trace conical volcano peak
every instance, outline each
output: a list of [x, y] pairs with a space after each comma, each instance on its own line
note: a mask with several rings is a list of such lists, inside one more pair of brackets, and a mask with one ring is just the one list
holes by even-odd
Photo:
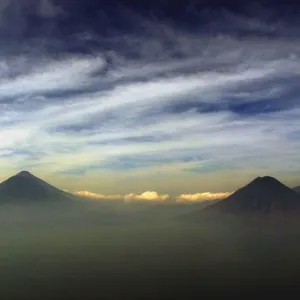
[[19, 172], [16, 176], [31, 177], [35, 177], [28, 171], [24, 171], [26, 170]]
[[13, 176], [9, 178], [0, 184], [0, 200], [6, 201], [11, 200], [41, 201], [45, 201], [52, 200], [50, 201], [65, 200], [69, 200], [74, 198], [69, 194], [49, 184], [45, 181], [33, 175], [29, 172], [24, 170]]
[[261, 178], [263, 181], [274, 181], [278, 182], [278, 180], [273, 177], [269, 176], [265, 176]]
[[258, 177], [251, 182], [257, 184], [262, 185], [269, 184], [273, 184], [278, 183], [276, 184], [281, 184], [278, 180], [273, 177], [269, 176], [265, 176], [261, 177]]
[[297, 193], [276, 179], [270, 176], [266, 176], [262, 177], [258, 177], [248, 184], [238, 190], [227, 198], [207, 208], [209, 210], [228, 212], [232, 213], [237, 212], [243, 212], [268, 213], [273, 211], [275, 206], [277, 210], [284, 211], [289, 211], [300, 210], [300, 197]]

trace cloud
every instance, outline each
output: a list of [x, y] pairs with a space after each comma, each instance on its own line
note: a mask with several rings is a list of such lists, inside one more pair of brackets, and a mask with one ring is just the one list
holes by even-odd
[[62, 8], [58, 6], [55, 5], [53, 1], [49, 0], [40, 0], [38, 6], [38, 11], [41, 16], [47, 18], [53, 18], [58, 16], [62, 14], [63, 12]]
[[51, 18], [56, 17], [63, 13], [63, 11], [61, 7], [57, 6], [53, 0], [28, 0], [24, 1], [20, 0], [1, 0], [0, 3], [0, 12], [3, 13], [7, 12], [8, 9], [16, 16], [20, 17], [22, 13], [30, 11], [31, 13], [35, 13], [40, 16], [46, 18]]
[[[65, 59], [57, 60], [35, 60], [33, 68], [29, 66], [30, 60], [20, 61], [19, 64], [15, 64], [15, 72], [18, 74], [12, 78], [9, 73], [9, 68], [3, 68], [2, 79], [0, 82], [0, 87], [1, 97], [0, 102], [7, 99], [7, 97], [19, 97], [25, 95], [24, 102], [33, 102], [34, 100], [33, 95], [45, 96], [43, 98], [39, 98], [36, 100], [46, 100], [46, 94], [50, 92], [54, 93], [58, 91], [64, 91], [77, 90], [84, 87], [86, 88], [94, 83], [91, 76], [93, 72], [101, 70], [105, 66], [105, 62], [101, 56], [96, 57], [88, 56], [80, 56], [76, 57], [69, 57]], [[9, 62], [4, 60], [2, 63], [4, 67], [9, 64]]]
[[141, 194], [128, 194], [124, 196], [124, 201], [126, 202], [145, 201], [164, 201], [168, 200], [170, 196], [166, 194], [158, 194], [157, 192], [153, 191], [147, 191]]
[[78, 191], [73, 193], [75, 195], [84, 198], [94, 199], [101, 200], [123, 200], [128, 203], [130, 202], [143, 201], [163, 201], [167, 200], [171, 197], [170, 196], [166, 194], [158, 194], [157, 192], [151, 191], [147, 191], [141, 194], [134, 194], [134, 193], [123, 195], [117, 195], [115, 194], [111, 195], [107, 195], [89, 192], [90, 191]]
[[32, 134], [30, 129], [28, 128], [7, 128], [3, 130], [0, 130], [0, 136], [1, 144], [0, 149], [7, 149], [7, 151], [9, 147], [13, 146], [17, 143], [20, 145]]
[[79, 191], [72, 193], [75, 195], [84, 198], [100, 200], [119, 200], [123, 197], [120, 195], [106, 195], [94, 193], [87, 191]]
[[217, 193], [205, 192], [204, 193], [188, 194], [183, 194], [177, 197], [176, 198], [176, 202], [184, 203], [193, 202], [201, 202], [211, 200], [220, 200], [226, 198], [232, 194], [232, 192], [221, 192]]
[[[53, 0], [0, 0], [0, 32], [1, 40], [5, 40], [5, 46], [1, 47], [0, 55], [9, 56], [17, 53], [20, 55], [23, 51], [32, 56], [32, 52], [39, 51], [44, 48], [43, 52], [45, 53], [45, 48], [54, 47], [58, 42], [55, 37], [55, 33], [58, 29], [60, 27], [57, 22], [68, 15], [61, 5], [57, 5], [57, 1]], [[15, 45], [17, 39], [21, 43], [17, 46]]]
[[[262, 35], [240, 38], [230, 35], [208, 35], [173, 28], [165, 24], [144, 23], [148, 35], [129, 34], [119, 40], [128, 47], [112, 46], [109, 53], [104, 49], [98, 48], [87, 55], [65, 51], [55, 56], [42, 49], [42, 55], [34, 55], [36, 50], [30, 47], [21, 55], [0, 56], [0, 106], [2, 112], [0, 122], [0, 167], [8, 172], [11, 165], [21, 167], [30, 164], [38, 164], [40, 169], [52, 173], [86, 174], [104, 171], [127, 176], [129, 172], [172, 169], [178, 176], [191, 172], [204, 173], [235, 169], [264, 168], [269, 171], [296, 168], [299, 147], [300, 113], [299, 99], [300, 39], [288, 39], [280, 35], [271, 39]], [[264, 31], [274, 30], [254, 20], [249, 26], [253, 29], [260, 28]], [[141, 197], [157, 199], [162, 196], [151, 192]], [[103, 37], [91, 32], [94, 42], [101, 42]], [[28, 150], [42, 154], [37, 157], [27, 157]], [[245, 27], [247, 22], [238, 19], [239, 27]], [[12, 155], [8, 157], [7, 153], [19, 153], [17, 158]], [[134, 194], [131, 198], [136, 199], [142, 196]], [[137, 54], [130, 57], [130, 49]]]
[[229, 192], [217, 193], [208, 192], [192, 194], [182, 194], [178, 196], [173, 199], [170, 195], [166, 194], [160, 194], [154, 191], [147, 191], [143, 193], [139, 194], [134, 193], [123, 195], [117, 195], [115, 194], [111, 195], [107, 195], [89, 192], [90, 191], [79, 191], [72, 193], [75, 195], [83, 198], [101, 200], [122, 200], [126, 203], [139, 202], [163, 202], [168, 200], [172, 201], [174, 200], [178, 203], [185, 203], [202, 202], [212, 200], [220, 200], [225, 198], [233, 194]]

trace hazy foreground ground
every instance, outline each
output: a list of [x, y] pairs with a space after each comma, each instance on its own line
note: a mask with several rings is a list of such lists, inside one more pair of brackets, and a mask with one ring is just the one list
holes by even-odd
[[223, 222], [213, 222], [206, 220], [197, 224], [183, 223], [177, 221], [149, 218], [135, 218], [133, 213], [122, 213], [118, 218], [115, 209], [91, 205], [82, 205], [54, 207], [37, 206], [25, 207], [4, 205], [0, 211], [0, 299], [101, 299], [134, 299], [192, 299], [204, 296], [206, 292], [215, 293], [225, 292], [236, 293], [240, 290], [254, 292], [259, 288], [275, 291], [284, 287], [295, 285], [300, 269], [300, 230], [286, 230], [280, 225], [276, 230], [267, 228], [258, 230], [245, 229], [239, 222], [228, 223], [226, 227]]

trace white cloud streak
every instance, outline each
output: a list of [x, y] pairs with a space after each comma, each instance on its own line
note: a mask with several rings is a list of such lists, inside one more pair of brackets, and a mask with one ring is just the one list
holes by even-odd
[[173, 199], [170, 195], [166, 194], [160, 194], [154, 191], [148, 191], [138, 194], [133, 193], [124, 195], [117, 195], [115, 194], [109, 195], [94, 193], [87, 191], [78, 191], [73, 193], [73, 194], [82, 198], [98, 200], [122, 200], [126, 203], [143, 202], [155, 202], [174, 201], [178, 203], [192, 203], [205, 202], [211, 200], [221, 200], [226, 198], [232, 194], [232, 192], [222, 192], [216, 193], [208, 192], [192, 194], [182, 194], [177, 196]]
[[79, 191], [72, 193], [75, 195], [82, 198], [92, 199], [99, 200], [118, 200], [122, 199], [122, 196], [120, 195], [107, 195], [94, 193], [87, 191]]
[[226, 198], [232, 194], [231, 192], [222, 192], [218, 193], [204, 192], [205, 193], [187, 194], [183, 194], [177, 197], [176, 198], [176, 202], [180, 203], [193, 202], [202, 202], [210, 200], [221, 200]]
[[[102, 69], [105, 65], [105, 61], [100, 57], [93, 58], [73, 57], [61, 61], [43, 62], [37, 62], [35, 68], [28, 73], [30, 74], [23, 74], [14, 78], [3, 78], [0, 82], [0, 91], [1, 97], [17, 97], [22, 95], [26, 95], [28, 96], [36, 94], [42, 95], [47, 92], [51, 92], [77, 89], [93, 84], [93, 79], [88, 77], [94, 72]], [[3, 62], [4, 66], [7, 62]], [[26, 100], [30, 101], [30, 98]]]
[[125, 195], [124, 197], [124, 201], [126, 202], [145, 201], [165, 201], [169, 199], [171, 197], [167, 194], [158, 194], [157, 192], [153, 191], [147, 191], [141, 194], [133, 194], [133, 193]]
[[[236, 103], [270, 100], [281, 97], [286, 101], [285, 95], [292, 90], [286, 79], [299, 79], [300, 65], [300, 42], [296, 40], [268, 39], [237, 40], [229, 37], [210, 38], [203, 51], [197, 52], [203, 44], [204, 38], [186, 37], [182, 34], [172, 33], [177, 49], [185, 49], [186, 59], [176, 59], [170, 56], [162, 62], [153, 63], [142, 59], [136, 62], [126, 61], [118, 68], [104, 72], [107, 64], [102, 53], [87, 57], [68, 57], [56, 61], [52, 58], [36, 60], [33, 67], [28, 67], [27, 58], [17, 61], [16, 76], [12, 76], [8, 61], [0, 57], [0, 101], [3, 112], [0, 119], [0, 152], [5, 154], [15, 150], [43, 151], [45, 155], [35, 159], [41, 167], [46, 166], [49, 172], [59, 172], [72, 168], [82, 168], [109, 162], [113, 158], [121, 158], [125, 155], [130, 156], [146, 155], [154, 157], [179, 157], [187, 155], [205, 156], [198, 166], [200, 169], [215, 164], [237, 165], [236, 158], [240, 159], [239, 164], [244, 167], [263, 162], [270, 163], [272, 158], [284, 153], [286, 162], [293, 163], [296, 159], [299, 142], [294, 136], [300, 128], [299, 100], [297, 94], [293, 96], [295, 105], [283, 111], [272, 112], [267, 115], [252, 114], [245, 119], [228, 109], [229, 100]], [[191, 100], [195, 104], [207, 103], [218, 107], [208, 113], [197, 111], [195, 107], [181, 113], [170, 113], [166, 108]], [[164, 143], [141, 140], [146, 136], [165, 137]], [[160, 198], [154, 191], [147, 194], [132, 195], [133, 200], [139, 197]], [[7, 166], [10, 160], [16, 162], [15, 158], [0, 157], [0, 166]], [[80, 131], [66, 132], [60, 127], [83, 127]], [[18, 161], [20, 168], [30, 159], [21, 157]], [[64, 95], [65, 91], [74, 92], [65, 96], [49, 95], [49, 93]], [[126, 139], [140, 138], [141, 142], [137, 143]], [[80, 90], [87, 93], [76, 94]], [[160, 43], [160, 36], [155, 39]], [[102, 75], [95, 75], [99, 70]], [[275, 161], [274, 168], [279, 168]], [[192, 163], [185, 163], [189, 168]]]

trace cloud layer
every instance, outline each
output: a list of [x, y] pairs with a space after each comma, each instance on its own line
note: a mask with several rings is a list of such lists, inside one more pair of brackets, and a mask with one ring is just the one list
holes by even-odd
[[176, 201], [181, 203], [181, 202], [185, 203], [186, 202], [200, 202], [210, 200], [219, 200], [226, 198], [232, 194], [233, 193], [228, 192], [220, 193], [216, 193], [204, 192], [206, 193], [188, 194], [183, 194], [177, 197], [176, 200]]
[[161, 195], [154, 191], [147, 191], [139, 195], [135, 194], [128, 194], [124, 196], [124, 200], [125, 202], [144, 201], [164, 201], [169, 199], [170, 198], [169, 195], [165, 194], [163, 194]]
[[76, 191], [78, 192], [74, 192], [74, 195], [84, 198], [99, 200], [118, 200], [122, 199], [122, 196], [120, 195], [106, 195], [94, 193], [87, 191]]
[[[126, 14], [122, 22], [131, 20], [140, 29], [135, 32], [129, 24], [127, 30], [120, 35], [114, 24], [109, 27], [111, 35], [106, 36], [94, 27], [69, 26], [58, 35], [57, 28], [62, 17], [68, 25], [69, 20], [78, 18], [75, 4], [68, 10], [65, 3], [58, 7], [54, 2], [41, 0], [28, 4], [28, 9], [42, 18], [41, 32], [28, 36], [22, 47], [8, 41], [0, 52], [0, 105], [2, 113], [0, 119], [0, 168], [5, 175], [24, 169], [58, 178], [92, 178], [82, 190], [103, 190], [103, 185], [95, 189], [97, 180], [102, 181], [108, 178], [119, 178], [125, 194], [135, 190], [158, 190], [157, 186], [168, 180], [178, 187], [178, 178], [182, 178], [182, 189], [186, 178], [215, 175], [236, 172], [252, 172], [253, 176], [268, 174], [284, 176], [296, 186], [296, 177], [299, 173], [298, 161], [300, 138], [300, 102], [299, 98], [300, 40], [294, 33], [299, 26], [285, 19], [273, 21], [253, 16], [234, 14], [226, 9], [221, 18], [211, 18], [210, 22], [189, 28], [168, 22], [160, 19], [154, 20], [135, 10], [116, 10], [118, 14]], [[167, 195], [160, 195], [155, 192], [128, 195], [128, 199], [157, 199]], [[22, 1], [2, 1], [1, 10], [17, 11]], [[7, 20], [3, 20], [0, 35], [6, 41]], [[190, 199], [201, 199], [201, 195], [181, 195]], [[216, 183], [216, 190], [232, 190], [221, 185]], [[112, 188], [106, 188], [108, 194], [120, 194]], [[24, 14], [23, 18], [27, 27], [32, 28], [28, 19]], [[138, 186], [140, 178], [144, 179], [142, 186], [133, 187], [134, 181]], [[193, 7], [193, 16], [198, 11]], [[193, 191], [199, 190], [195, 184]]]
[[[160, 194], [154, 191], [147, 191], [141, 194], [134, 194], [134, 193], [123, 195], [106, 195], [94, 193], [86, 191], [79, 191], [73, 193], [73, 194], [82, 198], [92, 199], [99, 200], [122, 200], [126, 203], [139, 202], [163, 202], [168, 200], [173, 201], [174, 199], [167, 194]], [[219, 200], [226, 198], [232, 194], [228, 192], [224, 193], [216, 193], [204, 192], [206, 193], [188, 194], [183, 194], [175, 197], [175, 202], [182, 203], [191, 203], [202, 202], [212, 200]]]

